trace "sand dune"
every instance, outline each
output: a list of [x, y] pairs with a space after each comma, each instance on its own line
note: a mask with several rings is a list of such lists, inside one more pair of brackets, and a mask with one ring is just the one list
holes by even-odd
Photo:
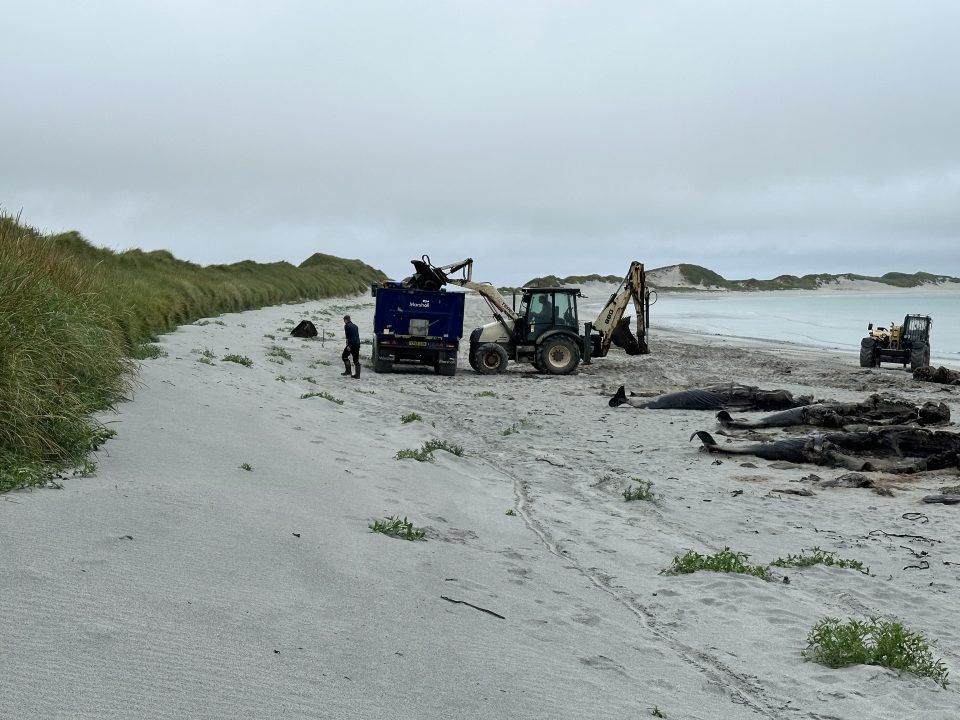
[[[940, 399], [960, 413], [957, 390], [915, 383], [898, 369], [861, 370], [851, 356], [773, 347], [749, 348], [716, 338], [655, 334], [650, 357], [630, 358], [618, 352], [567, 378], [541, 377], [518, 365], [505, 376], [482, 377], [467, 369], [453, 379], [416, 372], [341, 378], [338, 316], [347, 304], [364, 333], [371, 327], [372, 301], [364, 298], [274, 308], [222, 317], [223, 325], [186, 326], [161, 339], [168, 357], [145, 362], [136, 398], [105, 419], [119, 434], [100, 452], [96, 477], [66, 481], [63, 488], [0, 496], [0, 609], [7, 620], [0, 634], [4, 679], [0, 718], [389, 718], [644, 718], [656, 706], [669, 718], [953, 719], [960, 709], [957, 692], [923, 679], [863, 665], [834, 671], [801, 659], [809, 628], [823, 616], [891, 615], [939, 640], [938, 656], [960, 673], [960, 631], [952, 620], [960, 606], [960, 508], [920, 505], [922, 495], [958, 480], [955, 472], [877, 479], [893, 487], [893, 498], [863, 490], [819, 488], [803, 477], [841, 473], [812, 467], [777, 469], [758, 459], [755, 469], [702, 453], [687, 440], [693, 430], [717, 428], [710, 413], [610, 409], [606, 400], [619, 384], [650, 393], [721, 381], [747, 382], [848, 401], [886, 390], [914, 400]], [[867, 563], [873, 574], [819, 567], [775, 572], [775, 581], [710, 572], [670, 578], [659, 573], [677, 553], [734, 547], [761, 564], [815, 545]], [[427, 531], [427, 542], [404, 542], [368, 532], [368, 522], [389, 515], [403, 515]], [[438, 452], [433, 463], [394, 459], [396, 453], [435, 437], [461, 444], [467, 457]], [[338, 339], [324, 343], [287, 338], [290, 322], [314, 314]], [[652, 480], [658, 501], [624, 503], [621, 493], [634, 477]], [[485, 319], [483, 307], [470, 297], [468, 328]], [[251, 357], [251, 368], [220, 360], [227, 352]], [[441, 595], [492, 610], [505, 619], [441, 599]], [[279, 364], [268, 354], [274, 343], [293, 356]], [[789, 487], [811, 487], [811, 498], [776, 492]], [[214, 351], [214, 365], [201, 364], [192, 349]], [[324, 390], [344, 403], [300, 395]], [[421, 414], [424, 422], [400, 423], [409, 411]], [[928, 523], [904, 518], [922, 511]]]

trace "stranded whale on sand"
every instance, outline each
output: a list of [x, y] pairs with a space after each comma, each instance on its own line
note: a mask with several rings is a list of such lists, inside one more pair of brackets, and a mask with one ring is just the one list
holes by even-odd
[[733, 418], [725, 409], [716, 414], [719, 422], [726, 429], [752, 429], [809, 425], [833, 428], [840, 428], [851, 425], [894, 425], [917, 424], [924, 426], [946, 424], [950, 419], [950, 411], [947, 404], [928, 402], [921, 406], [902, 400], [873, 395], [865, 401], [858, 403], [826, 403], [797, 407], [756, 419]]
[[696, 431], [689, 439], [699, 438], [707, 452], [742, 455], [751, 455], [769, 460], [816, 464], [862, 471], [879, 470], [894, 473], [908, 473], [958, 467], [958, 454], [960, 450], [960, 434], [914, 427], [893, 426], [873, 429], [863, 432], [818, 434], [809, 436], [781, 439], [770, 442], [745, 445], [720, 445], [707, 431]]
[[669, 393], [653, 398], [627, 397], [624, 386], [620, 386], [617, 392], [608, 402], [611, 407], [626, 405], [636, 408], [657, 409], [725, 410], [745, 411], [750, 410], [781, 410], [811, 404], [812, 396], [803, 396], [796, 398], [788, 391], [780, 389], [772, 390], [764, 390], [754, 386], [731, 383]]

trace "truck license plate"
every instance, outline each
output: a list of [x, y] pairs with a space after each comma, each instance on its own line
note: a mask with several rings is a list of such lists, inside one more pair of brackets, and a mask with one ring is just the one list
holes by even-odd
[[409, 345], [415, 347], [423, 347], [427, 346], [427, 343], [422, 341], [411, 341], [410, 340]]

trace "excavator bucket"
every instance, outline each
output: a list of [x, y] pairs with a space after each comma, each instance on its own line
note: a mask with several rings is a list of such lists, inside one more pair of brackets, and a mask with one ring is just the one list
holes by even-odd
[[428, 262], [420, 260], [412, 260], [415, 269], [415, 273], [403, 281], [403, 286], [409, 288], [424, 290], [438, 290], [448, 282], [447, 276], [443, 273], [441, 269], [431, 266]]
[[630, 325], [631, 317], [627, 316], [622, 318], [617, 326], [612, 333], [611, 338], [613, 344], [623, 349], [629, 355], [634, 355], [647, 354], [649, 351], [644, 340], [638, 340], [631, 330]]

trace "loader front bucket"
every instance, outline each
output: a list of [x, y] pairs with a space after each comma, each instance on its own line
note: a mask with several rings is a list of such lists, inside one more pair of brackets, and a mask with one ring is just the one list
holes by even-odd
[[628, 355], [636, 355], [645, 354], [649, 352], [646, 342], [637, 338], [631, 330], [630, 325], [631, 317], [623, 317], [612, 333], [611, 340], [613, 344], [625, 350]]

